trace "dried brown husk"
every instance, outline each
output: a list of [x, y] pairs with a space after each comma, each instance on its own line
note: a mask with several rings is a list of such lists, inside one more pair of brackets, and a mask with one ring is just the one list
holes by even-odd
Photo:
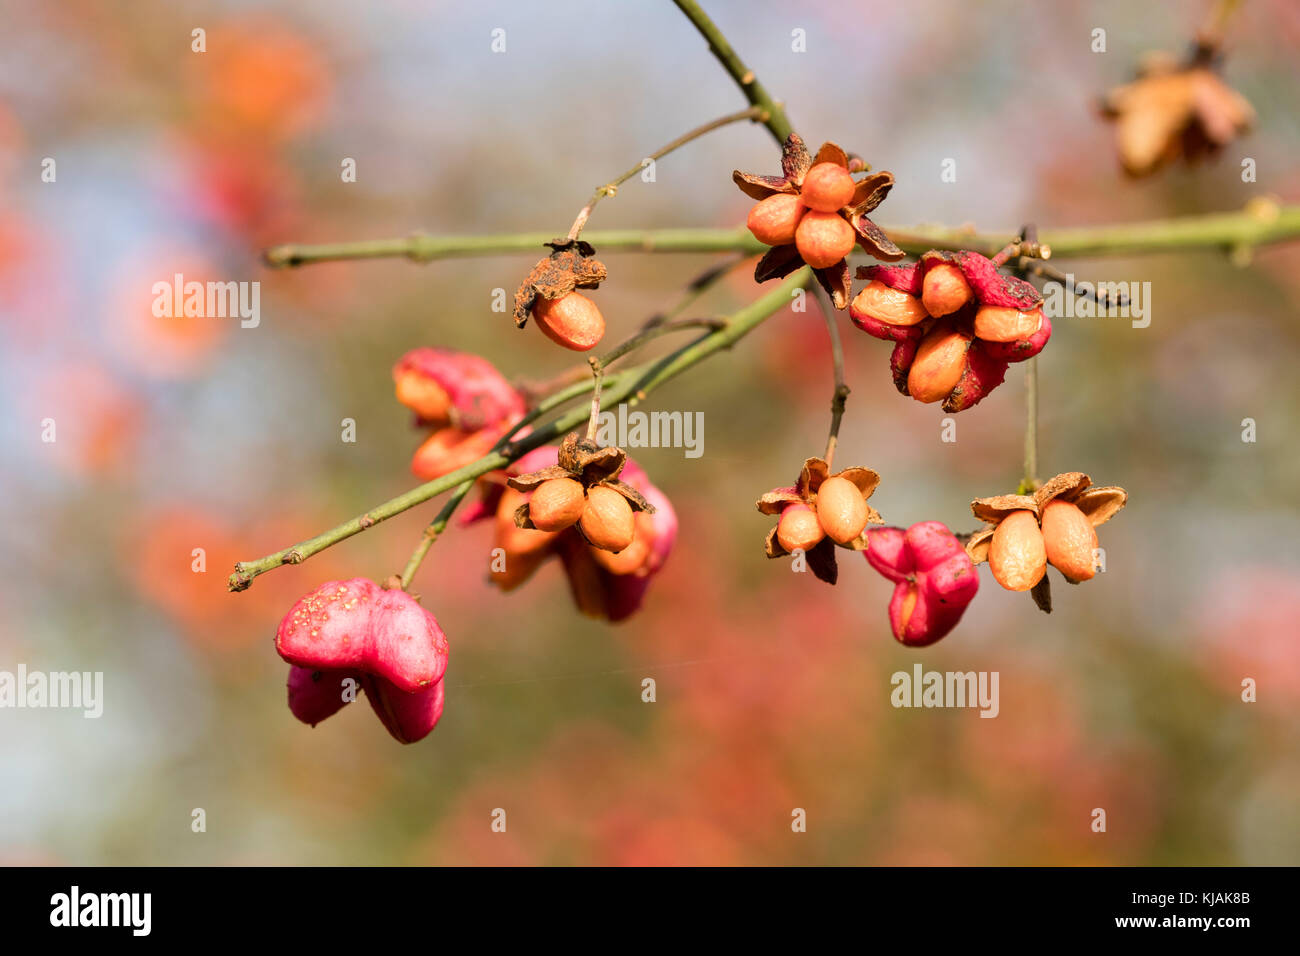
[[578, 289], [596, 289], [607, 277], [607, 270], [604, 264], [594, 258], [595, 249], [584, 240], [570, 240], [564, 239], [545, 244], [553, 249], [550, 255], [538, 261], [515, 294], [513, 316], [517, 327], [524, 328], [537, 298], [558, 299]]

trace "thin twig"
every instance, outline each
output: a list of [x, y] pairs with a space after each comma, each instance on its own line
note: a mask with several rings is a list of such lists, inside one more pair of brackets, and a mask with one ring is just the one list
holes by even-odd
[[746, 120], [765, 121], [768, 113], [758, 106], [722, 117], [691, 130], [666, 145], [620, 176], [597, 188], [588, 203], [580, 210], [567, 235], [568, 240], [578, 239], [596, 205], [603, 199], [617, 195], [618, 187], [644, 170], [648, 162], [656, 161], [684, 145], [710, 132], [730, 124]]
[[766, 111], [767, 117], [763, 122], [779, 144], [784, 144], [793, 129], [782, 105], [771, 97], [752, 71], [743, 62], [722, 33], [695, 0], [674, 0], [675, 4], [706, 40], [711, 51], [739, 87], [750, 104]]
[[1213, 59], [1222, 47], [1229, 24], [1233, 16], [1242, 5], [1241, 0], [1217, 0], [1210, 14], [1203, 25], [1198, 31], [1191, 59], [1193, 63]]
[[[1026, 402], [1026, 426], [1024, 444], [1023, 476], [1021, 483], [1021, 494], [1029, 494], [1038, 489], [1038, 370], [1037, 355], [1025, 362]], [[1028, 223], [1022, 227], [1017, 242], [1020, 248], [1018, 261], [1022, 263], [1028, 259], [1045, 258], [1050, 254], [1050, 250], [1043, 250], [1039, 244], [1036, 224]]]
[[1038, 488], [1038, 371], [1038, 360], [1036, 355], [1025, 362], [1026, 409], [1026, 426], [1024, 444], [1024, 461], [1023, 476], [1020, 488], [1020, 494], [1030, 494]]
[[845, 379], [843, 349], [836, 319], [837, 312], [819, 283], [814, 282], [809, 284], [828, 331], [831, 347], [834, 383], [831, 404], [831, 421], [824, 458], [829, 469], [832, 464], [838, 441], [838, 434], [846, 406], [846, 401], [850, 391]]
[[[251, 561], [237, 563], [227, 585], [232, 592], [246, 590], [257, 576], [287, 564], [298, 564], [320, 552], [379, 523], [491, 471], [504, 468], [525, 453], [557, 439], [579, 425], [589, 414], [586, 408], [574, 409], [516, 441], [503, 441], [497, 450], [447, 475], [425, 483], [371, 509], [364, 514], [295, 545]], [[620, 373], [612, 387], [608, 376], [603, 390], [611, 402], [633, 402], [719, 351], [730, 347], [773, 315], [789, 305], [791, 293], [809, 280], [808, 269], [801, 268], [759, 299], [729, 315], [726, 325], [656, 362]]]
[[604, 370], [602, 363], [598, 358], [593, 356], [588, 358], [594, 381], [592, 391], [591, 407], [586, 436], [588, 441], [594, 441], [597, 433], [601, 407], [601, 383], [603, 378]]
[[1039, 260], [1021, 258], [1013, 265], [1017, 272], [1026, 275], [1032, 275], [1063, 285], [1068, 293], [1080, 298], [1094, 301], [1103, 309], [1121, 309], [1127, 307], [1129, 299], [1126, 291], [1119, 289], [1113, 299], [1110, 294], [1110, 290], [1102, 290], [1098, 284], [1090, 284], [1089, 291], [1080, 291], [1069, 275]]
[[416, 548], [407, 563], [400, 577], [400, 586], [403, 591], [409, 589], [414, 577], [433, 543], [446, 528], [455, 510], [476, 484], [476, 479], [469, 479], [458, 485], [438, 514], [425, 530]]

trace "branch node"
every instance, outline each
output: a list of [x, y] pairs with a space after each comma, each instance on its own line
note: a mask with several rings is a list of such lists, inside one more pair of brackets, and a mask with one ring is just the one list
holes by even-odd
[[408, 246], [405, 254], [408, 259], [418, 264], [423, 264], [431, 261], [434, 257], [430, 252], [422, 251], [422, 243], [431, 237], [426, 233], [418, 230], [408, 235]]
[[263, 253], [262, 257], [264, 264], [271, 268], [277, 269], [291, 267], [301, 264], [301, 260], [297, 258], [292, 245], [280, 245], [267, 248]]

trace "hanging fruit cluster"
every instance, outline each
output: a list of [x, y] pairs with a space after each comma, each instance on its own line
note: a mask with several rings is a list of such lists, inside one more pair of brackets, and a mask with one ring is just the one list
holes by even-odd
[[[877, 260], [893, 263], [906, 255], [869, 217], [895, 184], [889, 172], [868, 173], [865, 163], [828, 141], [813, 155], [793, 133], [783, 146], [780, 175], [732, 174], [741, 191], [756, 201], [746, 220], [750, 233], [769, 248], [755, 266], [757, 281], [787, 276], [805, 266], [860, 330], [894, 345], [889, 368], [900, 393], [953, 413], [972, 408], [1003, 381], [1009, 365], [1036, 357], [1052, 336], [1041, 295], [1028, 281], [1001, 272], [1000, 261], [972, 251], [929, 250], [908, 264], [861, 266], [856, 276], [866, 284], [854, 296], [847, 257], [858, 247]], [[887, 608], [891, 630], [898, 642], [916, 647], [932, 644], [952, 631], [979, 590], [977, 565], [986, 562], [1004, 589], [1029, 592], [1048, 611], [1047, 565], [1075, 584], [1095, 575], [1100, 553], [1095, 529], [1123, 508], [1128, 496], [1120, 487], [1096, 488], [1080, 471], [1059, 475], [1031, 492], [975, 499], [971, 510], [985, 527], [961, 536], [935, 520], [891, 528], [869, 503], [881, 477], [866, 467], [830, 471], [846, 388], [837, 372], [837, 409], [826, 456], [806, 458], [793, 485], [775, 488], [758, 499], [757, 510], [776, 519], [765, 538], [764, 551], [835, 585], [840, 551], [857, 552], [895, 587]], [[599, 446], [593, 439], [600, 401], [600, 362], [591, 360], [597, 383], [587, 438], [570, 433], [558, 447], [542, 446], [477, 479], [478, 496], [460, 523], [492, 522], [491, 581], [503, 592], [515, 591], [552, 557], [560, 560], [580, 612], [618, 622], [635, 613], [673, 549], [678, 527], [672, 504], [622, 448]], [[364, 578], [327, 582], [295, 603], [280, 624], [275, 648], [289, 665], [289, 709], [314, 726], [363, 692], [388, 731], [400, 742], [418, 741], [436, 725], [443, 712], [448, 643], [436, 619], [403, 587], [419, 563], [381, 585]], [[529, 401], [484, 358], [446, 348], [418, 348], [401, 357], [392, 370], [396, 397], [427, 434], [412, 458], [412, 470], [427, 481], [447, 475], [529, 436]], [[578, 290], [596, 290], [608, 275], [590, 243], [578, 238], [581, 218], [569, 237], [546, 244], [552, 252], [536, 263], [515, 294], [514, 319], [520, 329], [531, 319], [552, 342], [574, 351], [592, 350], [605, 336], [605, 320], [596, 304]]]

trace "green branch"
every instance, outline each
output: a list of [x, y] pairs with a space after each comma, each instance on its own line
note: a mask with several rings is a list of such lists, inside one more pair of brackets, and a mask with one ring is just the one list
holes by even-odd
[[[1076, 258], [1207, 249], [1235, 252], [1300, 237], [1300, 204], [1280, 205], [1270, 200], [1258, 200], [1239, 211], [1073, 229], [1040, 230], [1040, 241], [1051, 248], [1053, 258]], [[475, 236], [432, 236], [419, 234], [408, 237], [312, 245], [285, 244], [267, 250], [264, 257], [270, 266], [285, 267], [353, 259], [407, 258], [417, 262], [521, 253], [535, 254], [555, 236], [547, 233], [513, 233]], [[602, 252], [689, 253], [737, 252], [756, 255], [768, 250], [743, 227], [730, 229], [708, 228], [588, 231], [584, 237]], [[991, 256], [1004, 247], [1013, 230], [984, 234], [968, 228], [917, 226], [885, 229], [894, 241], [909, 254], [918, 255], [930, 249], [970, 249]]]
[[[1081, 258], [1208, 249], [1233, 252], [1277, 242], [1300, 238], [1300, 204], [1282, 205], [1271, 199], [1256, 199], [1238, 211], [1203, 214], [1104, 226], [1039, 230], [1039, 243], [1050, 247], [1052, 258]], [[980, 234], [971, 229], [936, 227], [886, 229], [892, 239], [912, 255], [927, 248], [951, 249], [964, 248], [992, 256], [1005, 244], [1005, 238], [1012, 230], [999, 234]]]
[[615, 196], [620, 186], [643, 171], [648, 163], [657, 161], [681, 147], [710, 132], [730, 124], [747, 120], [766, 122], [769, 114], [760, 107], [752, 107], [746, 110], [731, 114], [697, 127], [667, 144], [621, 175], [596, 189], [593, 195], [576, 217], [567, 235], [568, 240], [577, 240], [596, 206], [603, 198]]
[[[501, 469], [534, 448], [552, 442], [587, 421], [590, 408], [580, 405], [516, 442], [512, 442], [447, 475], [425, 483], [319, 535], [255, 560], [238, 563], [228, 581], [229, 591], [245, 591], [257, 576], [287, 564], [298, 564], [320, 552], [383, 521], [491, 471]], [[634, 370], [627, 370], [607, 380], [606, 399], [612, 406], [624, 401], [634, 404], [656, 388], [720, 350], [729, 347], [791, 302], [792, 294], [809, 280], [809, 271], [803, 267], [759, 299], [727, 317], [723, 326], [660, 360]], [[587, 383], [586, 387], [567, 390], [574, 398], [591, 391], [595, 383]], [[412, 575], [424, 554], [420, 553], [407, 565]], [[442, 530], [438, 527], [430, 537], [430, 541]]]

